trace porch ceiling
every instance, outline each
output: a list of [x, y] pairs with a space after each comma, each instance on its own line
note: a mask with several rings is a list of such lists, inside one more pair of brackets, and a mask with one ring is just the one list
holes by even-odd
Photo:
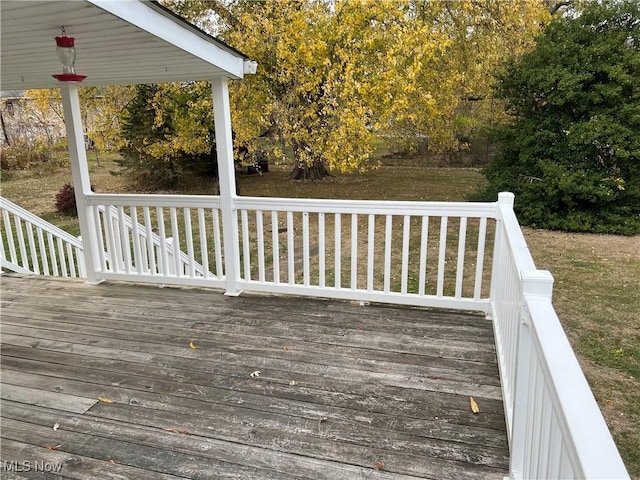
[[82, 85], [97, 85], [151, 83], [178, 81], [203, 80], [222, 75], [231, 78], [242, 78], [246, 56], [199, 30], [154, 2], [137, 0], [117, 1], [102, 0], [62, 1], [28, 1], [4, 0], [0, 2], [1, 14], [1, 90], [59, 87], [59, 82], [50, 75], [62, 72], [61, 65], [56, 56], [54, 36], [60, 36], [63, 25], [68, 36], [76, 37], [76, 71], [87, 76]]

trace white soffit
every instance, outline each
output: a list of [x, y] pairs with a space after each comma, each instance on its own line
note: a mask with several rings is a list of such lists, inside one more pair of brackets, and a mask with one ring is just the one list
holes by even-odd
[[61, 84], [50, 75], [61, 73], [62, 67], [57, 58], [54, 37], [61, 35], [61, 27], [65, 27], [66, 35], [75, 38], [76, 56], [76, 73], [88, 76], [81, 85], [102, 85], [169, 82], [176, 81], [209, 80], [217, 75], [239, 80], [243, 77], [244, 55], [209, 36], [152, 2], [136, 0], [100, 0], [44, 1], [0, 0], [0, 86], [2, 90], [34, 88], [55, 88]]

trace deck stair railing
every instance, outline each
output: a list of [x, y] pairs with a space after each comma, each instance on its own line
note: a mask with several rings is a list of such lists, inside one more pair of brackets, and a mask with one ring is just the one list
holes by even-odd
[[103, 279], [169, 284], [218, 287], [224, 286], [223, 253], [221, 238], [222, 229], [217, 196], [95, 194], [87, 197], [92, 212], [98, 246], [98, 276]]
[[[166, 238], [164, 242], [167, 262], [163, 262], [162, 248], [163, 240], [151, 229], [147, 229], [145, 225], [133, 221], [131, 217], [122, 210], [114, 206], [107, 207], [100, 205], [97, 208], [97, 216], [106, 230], [113, 232], [112, 242], [106, 242], [106, 248], [103, 252], [106, 265], [113, 265], [118, 262], [117, 269], [123, 271], [127, 269], [124, 265], [125, 260], [124, 249], [129, 247], [122, 244], [122, 239], [133, 239], [133, 236], [138, 236], [138, 241], [134, 245], [138, 244], [140, 249], [140, 259], [142, 271], [147, 274], [151, 272], [154, 265], [153, 258], [158, 259], [158, 272], [167, 272], [167, 275], [176, 275], [176, 269], [180, 270], [182, 275], [186, 275], [190, 267], [190, 259], [188, 254], [176, 248], [173, 237]], [[194, 275], [198, 277], [204, 277], [204, 271], [201, 263], [193, 262]], [[129, 263], [129, 271], [136, 271], [134, 263]], [[128, 260], [135, 259], [135, 250], [134, 254], [129, 256]], [[109, 227], [105, 223], [109, 221]]]
[[[82, 241], [61, 229], [0, 196], [0, 207], [2, 214], [3, 233], [0, 237], [0, 252], [3, 269], [26, 274], [40, 274], [67, 277], [86, 277]], [[130, 262], [127, 270], [135, 272], [135, 267], [131, 260], [135, 255], [125, 255], [122, 239], [131, 239], [133, 244], [139, 245], [143, 272], [149, 273], [152, 258], [158, 258], [158, 270], [175, 276], [178, 269], [185, 276], [191, 267], [196, 277], [204, 277], [203, 266], [196, 262], [191, 265], [187, 254], [176, 247], [173, 237], [165, 238], [163, 249], [160, 236], [137, 223], [115, 206], [111, 206], [108, 210], [103, 206], [98, 206], [97, 212], [105, 229], [113, 233], [112, 242], [108, 242], [102, 253], [106, 265], [118, 265], [117, 270], [126, 270], [125, 259]], [[166, 253], [166, 262], [164, 258], [162, 252]]]
[[0, 197], [0, 208], [2, 216], [2, 231], [0, 235], [0, 259], [2, 269], [27, 274], [40, 274], [65, 277], [86, 277], [82, 243], [79, 239], [22, 208], [5, 198]]
[[[497, 202], [481, 203], [350, 201], [245, 197], [232, 197], [231, 210], [222, 215], [219, 196], [91, 194], [86, 199], [97, 241], [90, 251], [97, 254], [96, 279], [220, 287], [232, 294], [245, 290], [482, 311], [493, 322], [510, 450], [510, 478], [517, 480], [531, 478], [630, 478], [551, 303], [553, 280], [550, 274], [535, 267], [513, 209], [514, 196], [503, 192]], [[2, 198], [3, 233], [2, 268], [38, 273], [84, 275], [81, 242]], [[38, 260], [38, 248], [52, 260]]]

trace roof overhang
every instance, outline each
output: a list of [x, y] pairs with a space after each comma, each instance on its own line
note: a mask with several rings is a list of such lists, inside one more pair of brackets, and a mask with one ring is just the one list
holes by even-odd
[[61, 84], [50, 75], [61, 73], [62, 67], [56, 56], [54, 36], [60, 36], [64, 26], [67, 35], [75, 38], [77, 55], [75, 64], [77, 73], [88, 76], [81, 85], [100, 85], [154, 83], [180, 81], [209, 80], [221, 75], [235, 80], [243, 78], [248, 58], [240, 52], [208, 35], [155, 2], [143, 0], [55, 0], [41, 1], [1, 0], [0, 4], [1, 24], [1, 50], [0, 85], [2, 90], [37, 88], [56, 88]]

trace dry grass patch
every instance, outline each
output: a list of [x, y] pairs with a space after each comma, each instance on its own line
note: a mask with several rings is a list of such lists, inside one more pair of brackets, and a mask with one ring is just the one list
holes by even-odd
[[[67, 182], [73, 184], [71, 169], [67, 160], [62, 166], [43, 164], [28, 170], [12, 172], [10, 179], [2, 180], [2, 196], [74, 235], [79, 235], [78, 218], [58, 213], [55, 207], [55, 196]], [[111, 175], [110, 171], [116, 168], [114, 161], [118, 156], [113, 154], [97, 156], [91, 152], [88, 159], [90, 175], [92, 185], [98, 193], [111, 193], [122, 192], [126, 189], [124, 179]]]
[[465, 168], [436, 168], [384, 166], [366, 173], [336, 176], [322, 181], [312, 182], [287, 181], [289, 170], [271, 167], [269, 172], [262, 175], [239, 175], [240, 194], [248, 196], [269, 196], [295, 198], [358, 199], [369, 200], [461, 201], [484, 185], [485, 181], [479, 169]]

